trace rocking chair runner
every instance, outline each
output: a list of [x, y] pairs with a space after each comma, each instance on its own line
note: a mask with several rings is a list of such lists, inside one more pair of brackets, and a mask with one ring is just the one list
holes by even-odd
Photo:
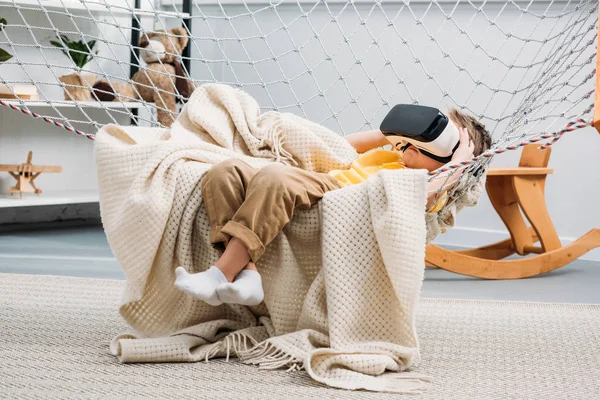
[[[552, 173], [552, 169], [547, 168], [551, 149], [539, 150], [538, 145], [529, 145], [524, 148], [518, 168], [491, 169], [487, 174], [486, 189], [492, 204], [509, 231], [511, 238], [497, 243], [475, 249], [454, 251], [432, 244], [427, 247], [426, 256], [426, 266], [440, 268], [460, 274], [487, 279], [516, 279], [539, 275], [560, 268], [600, 245], [600, 228], [593, 229], [569, 245], [563, 247], [547, 210], [544, 191], [547, 174]], [[527, 258], [502, 260], [516, 253], [520, 255], [538, 254]], [[528, 227], [520, 212], [521, 210], [531, 225]]]

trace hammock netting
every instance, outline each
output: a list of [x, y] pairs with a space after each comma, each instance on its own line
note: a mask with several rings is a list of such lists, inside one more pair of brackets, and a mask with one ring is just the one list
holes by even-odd
[[[92, 139], [95, 131], [105, 123], [169, 126], [186, 100], [173, 75], [182, 75], [196, 86], [210, 81], [232, 85], [252, 94], [263, 109], [294, 113], [344, 134], [377, 128], [389, 109], [397, 103], [425, 104], [442, 108], [455, 107], [477, 117], [493, 135], [493, 149], [460, 168], [473, 172], [489, 163], [492, 155], [538, 141], [551, 144], [565, 132], [588, 125], [592, 118], [596, 71], [598, 4], [596, 0], [566, 1], [479, 1], [441, 0], [435, 1], [203, 0], [93, 0], [0, 0], [0, 47], [13, 57], [0, 64], [0, 85], [6, 85], [14, 100], [0, 99], [1, 104]], [[136, 71], [146, 71], [148, 65], [140, 55], [140, 42], [160, 30], [170, 45], [187, 37], [189, 42], [181, 54], [174, 45], [156, 50], [160, 67], [165, 55], [181, 65], [181, 70], [154, 69], [172, 83], [166, 86], [131, 82]], [[93, 86], [102, 79], [121, 94], [113, 102], [99, 101]], [[143, 88], [164, 97], [174, 93], [179, 101], [174, 110], [161, 101], [143, 100]], [[463, 172], [459, 184], [452, 184], [454, 194], [475, 183], [476, 174]], [[35, 96], [28, 98], [14, 88], [30, 85], [36, 88]], [[448, 179], [454, 171], [433, 173], [429, 179]], [[169, 122], [156, 118], [161, 110], [169, 116]], [[67, 75], [92, 78], [63, 79]]]

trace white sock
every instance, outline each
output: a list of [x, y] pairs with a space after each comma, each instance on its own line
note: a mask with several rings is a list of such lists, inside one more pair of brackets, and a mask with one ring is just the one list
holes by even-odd
[[216, 289], [220, 284], [227, 283], [227, 279], [220, 269], [215, 266], [211, 266], [208, 270], [200, 273], [190, 274], [186, 271], [184, 267], [181, 266], [176, 268], [175, 272], [176, 274], [175, 287], [180, 290], [196, 298], [198, 298], [213, 306], [217, 306], [223, 303], [219, 298]]
[[264, 298], [264, 292], [262, 286], [262, 280], [260, 275], [257, 271], [251, 270], [242, 270], [232, 283], [223, 283], [216, 289], [220, 300], [226, 303], [238, 304], [252, 306], [260, 304]]

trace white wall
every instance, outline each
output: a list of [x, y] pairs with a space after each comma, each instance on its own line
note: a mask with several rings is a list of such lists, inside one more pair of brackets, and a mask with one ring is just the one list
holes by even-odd
[[[410, 8], [401, 2], [386, 1], [381, 8], [368, 1], [343, 2], [285, 1], [274, 10], [265, 1], [249, 0], [247, 9], [234, 0], [223, 1], [221, 7], [208, 0], [197, 0], [193, 12], [192, 77], [199, 82], [218, 81], [239, 85], [256, 97], [263, 107], [298, 113], [344, 134], [377, 126], [391, 105], [402, 102], [416, 102], [444, 107], [458, 105], [482, 118], [498, 140], [508, 128], [519, 128], [516, 132], [554, 130], [564, 126], [565, 119], [546, 118], [536, 125], [536, 117], [558, 114], [577, 115], [594, 100], [577, 101], [581, 96], [594, 88], [593, 79], [580, 84], [593, 69], [595, 46], [595, 1], [582, 5], [590, 19], [577, 23], [580, 12], [573, 12], [574, 3], [562, 1], [509, 2], [490, 0], [477, 12], [482, 3], [410, 1]], [[548, 205], [560, 236], [567, 242], [600, 225], [600, 212], [596, 206], [600, 193], [599, 164], [600, 136], [591, 129], [584, 129], [569, 134], [555, 146], [550, 163], [557, 170], [549, 179], [547, 189]], [[21, 163], [28, 150], [33, 148], [37, 162], [63, 165], [65, 172], [40, 178], [40, 185], [47, 190], [59, 190], [68, 187], [92, 187], [96, 186], [91, 143], [47, 124], [2, 108], [0, 112], [0, 163]], [[439, 243], [472, 246], [501, 239], [505, 234], [502, 224], [485, 198], [480, 205], [461, 214], [456, 228], [439, 238]], [[539, 78], [540, 68], [508, 68], [488, 55], [493, 55], [507, 64], [530, 66], [537, 60], [562, 54], [548, 39], [569, 26], [577, 26], [583, 33], [591, 26], [591, 33], [567, 38], [565, 50], [577, 52], [573, 57], [548, 61], [553, 66], [549, 74]], [[78, 20], [78, 28], [91, 35], [104, 36], [114, 45], [101, 44], [100, 55], [128, 62], [129, 53], [123, 31]], [[531, 105], [543, 107], [530, 114], [528, 125], [507, 127], [508, 119], [498, 120], [516, 113], [524, 96], [520, 91], [515, 95], [499, 92], [493, 89], [511, 91], [532, 84], [543, 85]], [[59, 68], [30, 67], [26, 70], [38, 81], [53, 83], [64, 72]], [[91, 67], [119, 76], [128, 73], [128, 66], [97, 58]], [[16, 81], [18, 77], [28, 78], [18, 66], [0, 65], [0, 76]], [[25, 30], [7, 30], [13, 42], [31, 44], [36, 42]], [[493, 165], [509, 166], [518, 163], [519, 151], [498, 156]], [[24, 14], [30, 25], [49, 26], [45, 16], [29, 12]], [[53, 63], [66, 66], [70, 61], [57, 50], [47, 52]], [[60, 99], [62, 95], [57, 85], [41, 86], [48, 98]], [[3, 8], [1, 13], [12, 22], [20, 20], [16, 11]], [[36, 40], [47, 43], [52, 31], [35, 31]], [[36, 48], [19, 50], [23, 57], [36, 57]], [[57, 27], [72, 24], [65, 17], [55, 16]], [[89, 116], [101, 123], [108, 119], [99, 113]], [[0, 176], [0, 192], [8, 183], [8, 176]], [[123, 27], [129, 26], [129, 16], [118, 17]], [[600, 250], [587, 256], [600, 260]], [[556, 18], [565, 8], [569, 11], [564, 18]], [[581, 46], [587, 48], [580, 58], [576, 57]], [[546, 100], [566, 98], [544, 106]], [[179, 22], [171, 19], [165, 26], [174, 26]], [[480, 81], [490, 86], [491, 90], [473, 81]], [[68, 117], [78, 119], [74, 109]], [[517, 37], [533, 39], [526, 43]], [[572, 102], [577, 106], [567, 111]]]
[[[510, 3], [502, 1], [488, 1], [480, 12], [467, 2], [440, 1], [438, 6], [426, 1], [412, 1], [409, 8], [399, 2], [384, 2], [381, 8], [371, 2], [355, 2], [355, 6], [336, 1], [315, 5], [312, 1], [284, 2], [275, 12], [261, 1], [252, 1], [249, 10], [230, 0], [221, 9], [204, 0], [194, 11], [192, 56], [199, 58], [192, 65], [194, 79], [201, 81], [221, 81], [239, 85], [254, 95], [264, 107], [294, 112], [326, 125], [343, 134], [377, 126], [389, 108], [384, 103], [416, 102], [444, 107], [457, 105], [483, 118], [497, 141], [508, 128], [508, 120], [497, 122], [501, 118], [516, 113], [525, 94], [494, 93], [494, 87], [509, 91], [536, 84], [542, 86], [530, 105], [541, 109], [529, 114], [529, 123], [517, 127], [517, 133], [555, 131], [563, 127], [567, 118], [548, 117], [565, 112], [567, 117], [579, 115], [594, 99], [578, 100], [594, 88], [593, 78], [581, 85], [594, 66], [596, 23], [597, 14], [593, 2], [583, 6], [584, 14], [574, 10], [572, 3], [539, 1]], [[599, 162], [600, 136], [591, 128], [571, 132], [555, 146], [550, 163], [557, 171], [547, 180], [548, 207], [560, 236], [565, 243], [600, 225], [600, 211], [596, 204], [600, 194]], [[504, 239], [508, 233], [485, 197], [479, 206], [461, 213], [456, 228], [438, 238], [438, 243], [471, 247]], [[489, 54], [508, 64], [530, 66], [537, 60], [548, 58], [545, 68], [548, 72], [540, 78], [541, 67], [509, 68], [491, 59]], [[517, 165], [520, 152], [496, 156], [493, 166]], [[569, 26], [578, 27], [561, 42], [546, 41]], [[550, 58], [582, 47], [586, 49], [580, 57]], [[585, 256], [600, 261], [600, 249]], [[490, 86], [492, 90], [472, 82], [479, 80]], [[464, 67], [472, 76], [458, 70], [457, 65]], [[442, 50], [448, 53], [454, 62], [444, 57]], [[432, 42], [426, 28], [437, 40]], [[435, 81], [428, 79], [427, 72], [435, 77]], [[532, 39], [526, 43], [516, 37]], [[517, 7], [529, 8], [526, 14]], [[461, 27], [469, 35], [460, 35]], [[566, 11], [564, 18], [556, 17]], [[444, 13], [453, 15], [447, 20]], [[392, 60], [386, 67], [385, 59]]]

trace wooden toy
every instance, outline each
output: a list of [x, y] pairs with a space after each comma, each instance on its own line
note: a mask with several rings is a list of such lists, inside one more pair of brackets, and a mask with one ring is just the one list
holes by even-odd
[[11, 195], [18, 192], [21, 199], [23, 193], [32, 193], [41, 194], [42, 190], [36, 187], [34, 181], [42, 172], [52, 172], [57, 173], [62, 171], [62, 166], [46, 166], [34, 165], [31, 163], [32, 159], [32, 151], [30, 151], [27, 158], [27, 162], [19, 165], [14, 164], [12, 165], [0, 164], [0, 171], [7, 172], [17, 180], [16, 186], [9, 188], [8, 191]]

